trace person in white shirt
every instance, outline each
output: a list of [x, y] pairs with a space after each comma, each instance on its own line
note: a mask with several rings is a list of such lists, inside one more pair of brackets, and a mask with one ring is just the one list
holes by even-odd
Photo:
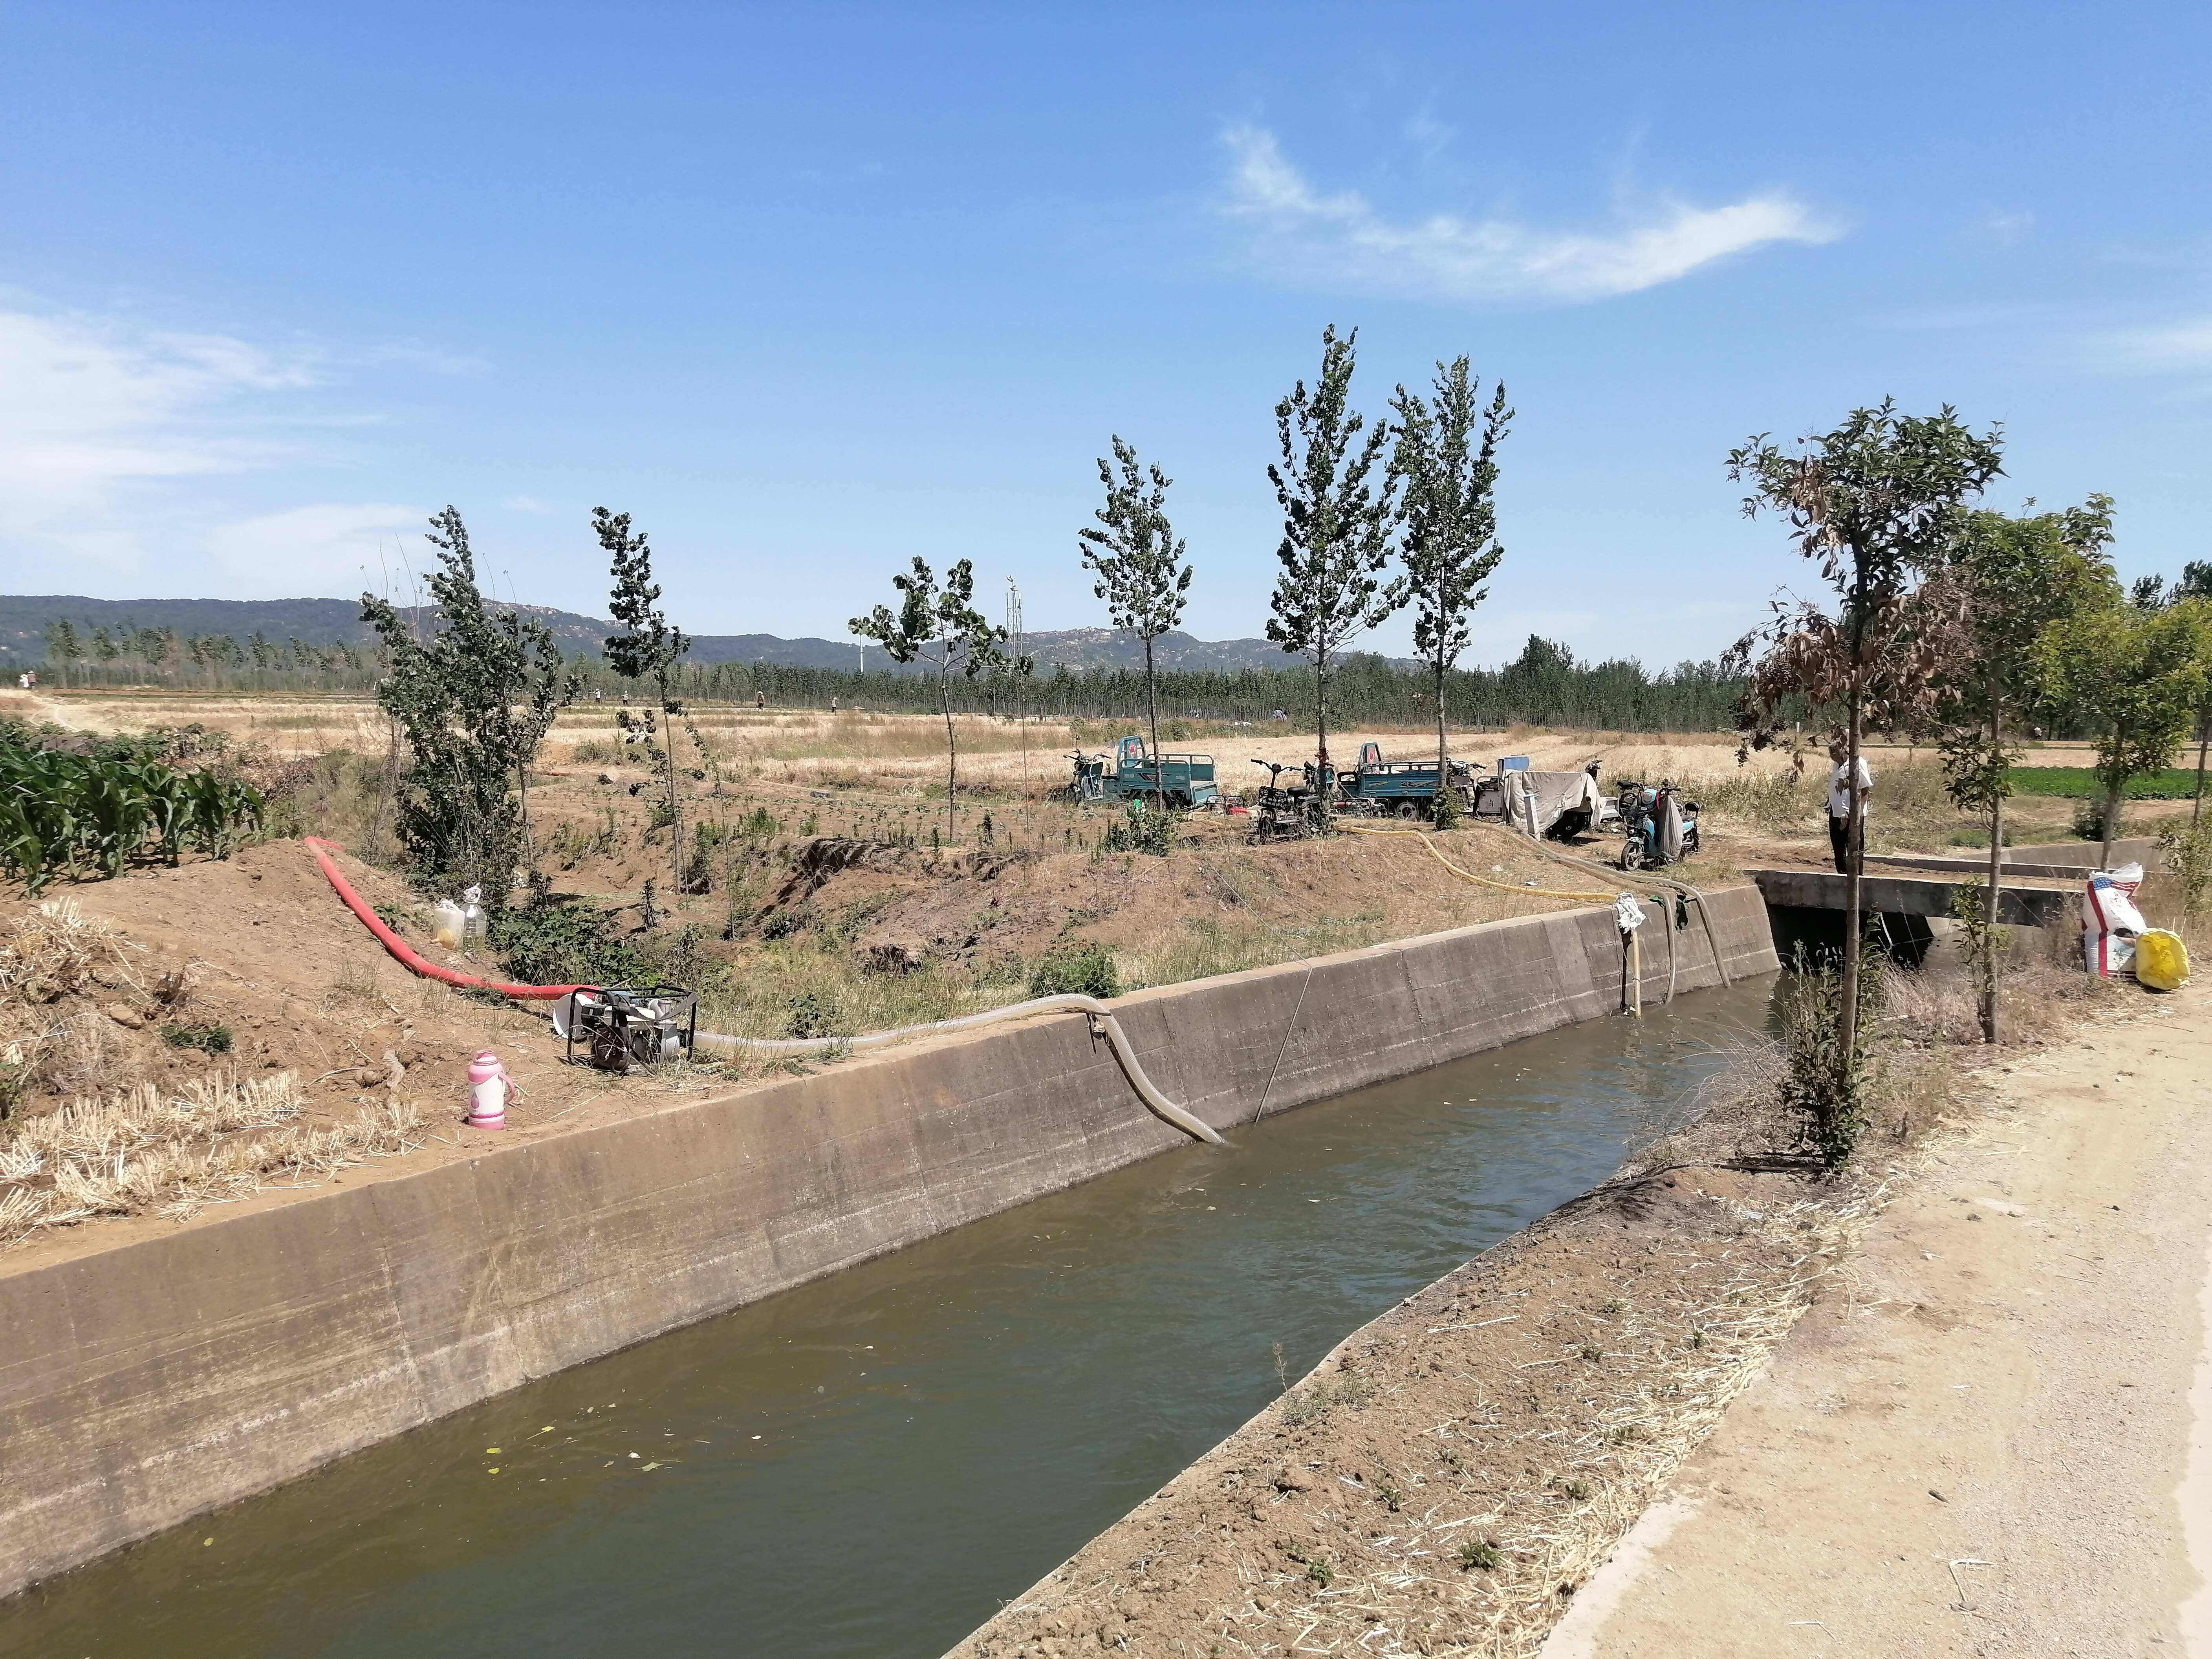
[[1863, 754], [1856, 762], [1856, 790], [1846, 785], [1850, 750], [1844, 742], [1832, 742], [1829, 750], [1832, 763], [1826, 796], [1828, 826], [1835, 868], [1838, 873], [1847, 873], [1855, 795], [1862, 827], [1864, 817], [1864, 805], [1871, 792], [1872, 776]]

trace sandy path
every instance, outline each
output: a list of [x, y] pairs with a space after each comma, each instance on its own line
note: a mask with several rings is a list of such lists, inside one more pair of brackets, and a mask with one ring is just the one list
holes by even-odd
[[1546, 1659], [1724, 1659], [1778, 1656], [2212, 1654], [2212, 1610], [2190, 1555], [2212, 1572], [2212, 1360], [2206, 1349], [2212, 1178], [2212, 996], [2194, 990], [1991, 1078], [2014, 1098], [1936, 1155], [1868, 1234], [1848, 1287], [1810, 1312], [1772, 1366], [1583, 1593], [1544, 1650]]

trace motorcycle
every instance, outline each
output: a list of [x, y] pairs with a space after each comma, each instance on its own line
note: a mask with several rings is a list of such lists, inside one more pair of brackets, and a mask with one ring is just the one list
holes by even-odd
[[1694, 855], [1699, 850], [1698, 803], [1685, 799], [1670, 780], [1664, 780], [1656, 787], [1634, 781], [1623, 786], [1617, 802], [1624, 836], [1621, 866], [1625, 871], [1660, 867]]
[[1301, 771], [1302, 782], [1288, 786], [1280, 783], [1283, 772], [1299, 769], [1255, 758], [1250, 763], [1269, 771], [1269, 782], [1255, 791], [1251, 840], [1255, 844], [1310, 837], [1325, 832], [1316, 823], [1314, 809], [1316, 768], [1310, 763]]

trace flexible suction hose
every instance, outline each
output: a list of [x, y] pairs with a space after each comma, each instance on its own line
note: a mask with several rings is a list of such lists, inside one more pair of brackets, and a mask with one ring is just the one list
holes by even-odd
[[[1694, 885], [1646, 870], [1632, 872], [1637, 880], [1662, 886], [1681, 894], [1695, 905], [1714, 958], [1714, 964], [1725, 987], [1733, 983], [1704, 894]], [[1559, 852], [1539, 840], [1533, 848], [1540, 855], [1571, 869], [1612, 873], [1607, 867]]]
[[[694, 1041], [724, 1046], [739, 1052], [769, 1054], [878, 1048], [919, 1036], [969, 1029], [1007, 1019], [1060, 1012], [1081, 1012], [1102, 1027], [1125, 1075], [1137, 1094], [1158, 1116], [1195, 1139], [1216, 1146], [1224, 1144], [1210, 1126], [1167, 1099], [1148, 1079], [1116, 1018], [1104, 1004], [1085, 995], [1066, 994], [1034, 1000], [971, 1016], [848, 1038], [753, 1039], [700, 1030]], [[355, 891], [337, 868], [329, 854], [343, 849], [320, 837], [304, 837], [305, 842], [338, 896], [395, 958], [416, 973], [458, 987], [488, 989], [518, 1000], [552, 1000], [597, 987], [579, 985], [538, 986], [508, 984], [465, 975], [426, 960], [391, 929]]]
[[[1573, 892], [1517, 887], [1472, 874], [1446, 857], [1421, 831], [1345, 824], [1337, 827], [1355, 834], [1419, 836], [1425, 849], [1453, 873], [1471, 883], [1526, 896], [1588, 902], [1609, 902], [1613, 896], [1611, 892]], [[1661, 885], [1682, 895], [1695, 904], [1723, 986], [1733, 984], [1704, 895], [1691, 884], [1650, 872], [1640, 871], [1632, 873], [1635, 881]], [[1543, 857], [1570, 868], [1612, 875], [1610, 870], [1553, 850], [1538, 837], [1532, 848]], [[1674, 979], [1674, 949], [1669, 927], [1669, 1002], [1672, 999]], [[1507, 831], [1525, 846], [1530, 838], [1518, 831]], [[1476, 823], [1476, 829], [1494, 827]]]
[[518, 1000], [553, 1000], [588, 987], [576, 985], [538, 986], [508, 984], [459, 973], [424, 959], [390, 928], [357, 894], [339, 872], [329, 854], [342, 850], [334, 842], [310, 836], [302, 839], [339, 897], [396, 958], [416, 974], [460, 988], [487, 989]]
[[736, 1052], [770, 1055], [878, 1048], [921, 1036], [971, 1029], [1006, 1020], [1064, 1012], [1085, 1012], [1103, 1030], [1128, 1082], [1151, 1110], [1164, 1121], [1197, 1139], [1216, 1146], [1224, 1144], [1219, 1135], [1201, 1120], [1168, 1100], [1149, 1080], [1115, 1014], [1103, 1002], [1079, 994], [1063, 994], [1033, 1000], [969, 1016], [848, 1038], [769, 1039], [740, 1037], [702, 1030], [696, 1033], [695, 1042], [724, 1046]]

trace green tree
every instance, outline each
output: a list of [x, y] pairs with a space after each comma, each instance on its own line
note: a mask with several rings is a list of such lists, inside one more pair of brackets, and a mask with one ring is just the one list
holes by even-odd
[[[971, 561], [963, 559], [949, 568], [941, 590], [931, 566], [915, 555], [909, 574], [894, 575], [893, 585], [902, 596], [898, 611], [879, 604], [869, 616], [852, 618], [848, 626], [854, 635], [878, 641], [896, 663], [923, 662], [936, 676], [947, 742], [948, 763], [946, 840], [955, 838], [957, 745], [951, 688], [954, 673], [970, 678], [1010, 662], [1002, 647], [1009, 635], [972, 607], [974, 577]], [[1026, 659], [1013, 665], [1017, 672], [1028, 672]]]
[[[520, 802], [510, 781], [522, 776], [550, 721], [538, 707], [544, 684], [560, 674], [558, 650], [544, 624], [491, 612], [477, 586], [469, 536], [460, 514], [451, 506], [432, 519], [428, 537], [441, 568], [428, 580], [437, 623], [427, 642], [416, 637], [414, 621], [374, 594], [362, 594], [362, 619], [375, 629], [386, 649], [386, 669], [375, 687], [379, 702], [405, 736], [412, 763], [398, 781], [396, 828], [413, 872], [426, 884], [442, 888], [479, 887], [487, 911], [502, 911], [514, 885], [521, 841]], [[270, 647], [254, 635], [257, 660], [265, 665]]]
[[1331, 325], [1323, 331], [1322, 373], [1311, 389], [1302, 379], [1275, 410], [1282, 460], [1267, 470], [1284, 516], [1284, 532], [1276, 552], [1281, 568], [1272, 599], [1266, 636], [1287, 653], [1304, 654], [1312, 667], [1321, 788], [1315, 793], [1316, 812], [1326, 816], [1335, 775], [1328, 751], [1328, 688], [1338, 655], [1346, 641], [1383, 621], [1397, 606], [1398, 598], [1383, 582], [1398, 518], [1395, 477], [1386, 467], [1377, 475], [1393, 435], [1387, 422], [1367, 431], [1364, 418], [1349, 408], [1357, 331], [1340, 338]]
[[[2130, 590], [2130, 600], [2139, 610], [2152, 611], [2176, 605], [2191, 605], [2207, 635], [2209, 655], [2212, 655], [2212, 562], [2193, 561], [2185, 564], [2181, 576], [2169, 589], [2162, 578], [2154, 575], [2139, 579]], [[2195, 727], [2197, 754], [2191, 822], [2192, 832], [2201, 825], [2207, 788], [2208, 750], [2212, 750], [2212, 675], [2208, 675], [2205, 693], [2195, 714]]]
[[70, 684], [71, 665], [84, 656], [84, 648], [73, 623], [66, 617], [58, 617], [49, 623], [44, 630], [49, 659], [58, 665], [61, 684], [65, 687]]
[[[1115, 434], [1111, 441], [1115, 460], [1097, 459], [1098, 476], [1106, 490], [1105, 505], [1094, 512], [1100, 526], [1079, 529], [1083, 564], [1097, 576], [1094, 594], [1106, 602], [1114, 625], [1137, 635], [1143, 646], [1149, 748], [1154, 761], [1156, 786], [1165, 775], [1159, 757], [1155, 641], [1180, 623], [1194, 571], [1183, 560], [1186, 544], [1174, 535], [1164, 501], [1171, 483], [1157, 465], [1141, 468], [1134, 449]], [[1155, 806], [1164, 811], [1164, 798], [1156, 787]]]
[[659, 718], [666, 720], [665, 731], [659, 729], [655, 710], [635, 715], [624, 709], [617, 715], [623, 728], [639, 738], [650, 762], [665, 782], [676, 892], [683, 892], [688, 854], [680, 811], [679, 768], [676, 752], [676, 728], [685, 710], [676, 688], [680, 664], [690, 647], [688, 637], [669, 623], [657, 604], [662, 590], [653, 582], [649, 545], [644, 532], [632, 532], [630, 515], [598, 507], [592, 511], [593, 529], [611, 562], [611, 617], [627, 631], [605, 639], [605, 656], [617, 674], [634, 682], [650, 678], [655, 688]]
[[1399, 433], [1392, 465], [1405, 486], [1402, 558], [1405, 569], [1393, 597], [1413, 605], [1413, 642], [1432, 673], [1437, 749], [1437, 777], [1432, 813], [1440, 826], [1453, 821], [1455, 799], [1448, 787], [1446, 687], [1451, 672], [1470, 641], [1470, 614], [1488, 592], [1482, 585], [1496, 569], [1504, 552], [1496, 536], [1497, 450], [1513, 417], [1500, 380], [1486, 410], [1479, 403], [1479, 385], [1464, 355], [1448, 366], [1439, 362], [1433, 386], [1434, 404], [1400, 386], [1393, 404]]
[[[1954, 590], [1960, 623], [1956, 649], [1946, 653], [1940, 742], [1949, 796], [1962, 809], [1984, 814], [1990, 842], [1985, 888], [1976, 914], [1982, 926], [1994, 926], [2000, 915], [2005, 801], [2012, 793], [2010, 769], [2021, 753], [2007, 720], [2038, 691], [2037, 647], [2047, 629], [2109, 592], [2113, 580], [2106, 550], [2112, 538], [2112, 500], [2097, 495], [2078, 508], [2016, 517], [1986, 510], [1967, 515], [1944, 578]], [[1980, 1020], [1984, 1042], [1997, 1042], [1998, 951], [1980, 952]]]
[[[517, 783], [519, 813], [526, 868], [533, 875], [538, 872], [528, 801], [529, 764], [558, 717], [560, 710], [574, 701], [580, 687], [578, 677], [565, 666], [560, 650], [549, 629], [511, 608], [495, 615], [493, 624], [501, 635], [507, 660], [523, 665], [513, 720], [512, 750]], [[350, 668], [359, 666], [351, 650], [343, 645], [337, 648]]]
[[[1795, 699], [1839, 712], [1847, 780], [1856, 778], [1869, 718], [1891, 726], [1917, 725], [1929, 714], [1944, 645], [1943, 630], [1923, 602], [1921, 579], [1944, 566], [1962, 526], [1968, 501], [2002, 471], [2000, 434], [1972, 432], [1948, 404], [1932, 417], [1905, 416], [1887, 399], [1875, 408], [1855, 410], [1838, 428], [1806, 439], [1794, 454], [1760, 434], [1729, 453], [1729, 477], [1751, 485], [1742, 507], [1747, 517], [1769, 509], [1784, 516], [1800, 553], [1813, 562], [1834, 597], [1832, 613], [1809, 601], [1777, 603], [1774, 621], [1736, 647], [1741, 659], [1764, 643], [1742, 708], [1752, 745], [1767, 744]], [[1858, 1039], [1864, 802], [1852, 788], [1845, 877], [1845, 925], [1838, 985], [1837, 1064], [1856, 1067], [1864, 1051]], [[1838, 1077], [1838, 1086], [1856, 1089], [1856, 1079]]]
[[2109, 866], [2118, 831], [2124, 787], [2132, 778], [2172, 765], [2205, 696], [2206, 640], [2193, 604], [2147, 611], [2124, 602], [2115, 587], [2106, 591], [2106, 601], [2069, 617], [2051, 629], [2039, 644], [2037, 660], [2047, 696], [2068, 707], [2095, 735], [2095, 777], [2105, 796], [2101, 863]]

